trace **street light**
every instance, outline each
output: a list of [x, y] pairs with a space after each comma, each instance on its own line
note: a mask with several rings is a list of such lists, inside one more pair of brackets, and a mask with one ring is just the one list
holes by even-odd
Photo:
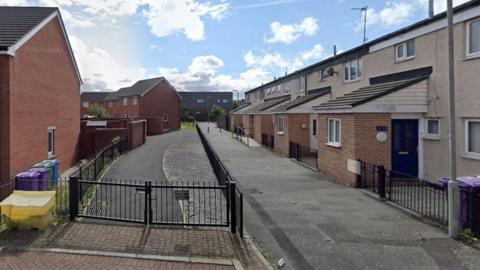
[[237, 94], [237, 103], [239, 100], [239, 90], [232, 90], [232, 92], [236, 92]]

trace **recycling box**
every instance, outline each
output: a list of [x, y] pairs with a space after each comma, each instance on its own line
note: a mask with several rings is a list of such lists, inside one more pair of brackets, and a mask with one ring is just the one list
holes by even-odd
[[30, 171], [26, 172], [22, 172], [16, 175], [15, 180], [15, 188], [18, 190], [36, 191], [39, 190], [39, 179], [41, 175], [40, 172]]

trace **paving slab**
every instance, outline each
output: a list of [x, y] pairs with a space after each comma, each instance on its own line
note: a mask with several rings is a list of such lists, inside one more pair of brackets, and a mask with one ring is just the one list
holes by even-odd
[[283, 269], [473, 269], [479, 269], [480, 251], [450, 239], [444, 231], [421, 222], [383, 202], [376, 200], [357, 190], [331, 182], [326, 176], [303, 167], [287, 158], [281, 157], [262, 147], [250, 148], [231, 138], [231, 134], [213, 129], [206, 133], [206, 123], [199, 124], [210, 143], [233, 176], [244, 193], [245, 203], [245, 226], [257, 243], [264, 247], [270, 254], [272, 263], [283, 257], [288, 262]]

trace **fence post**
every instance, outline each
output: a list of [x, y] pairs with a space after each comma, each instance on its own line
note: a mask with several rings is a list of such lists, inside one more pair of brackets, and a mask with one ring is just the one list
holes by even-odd
[[94, 175], [93, 175], [95, 182], [97, 179], [97, 156], [95, 156], [94, 161]]
[[77, 177], [70, 177], [69, 180], [70, 180], [69, 187], [69, 210], [70, 220], [73, 222], [78, 214], [78, 182], [79, 178]]
[[237, 219], [236, 212], [236, 198], [235, 200], [236, 185], [234, 181], [230, 182], [230, 197], [231, 203], [230, 201], [231, 220], [231, 231], [232, 233], [236, 233], [237, 226], [237, 222], [236, 217]]
[[378, 190], [379, 196], [381, 199], [385, 199], [386, 197], [385, 187], [386, 181], [386, 173], [384, 166], [379, 166], [378, 169], [379, 178], [378, 181]]
[[297, 161], [299, 161], [300, 163], [301, 159], [301, 146], [298, 142], [297, 145]]

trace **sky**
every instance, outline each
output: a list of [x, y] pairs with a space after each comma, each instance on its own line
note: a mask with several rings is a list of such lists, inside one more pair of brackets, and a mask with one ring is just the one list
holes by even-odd
[[[137, 80], [159, 76], [164, 76], [180, 90], [193, 91], [230, 91], [234, 89], [243, 92], [291, 72], [331, 56], [334, 44], [340, 52], [361, 45], [363, 38], [363, 21], [361, 11], [351, 9], [367, 6], [367, 38], [370, 40], [426, 18], [428, 14], [428, 0], [400, 0], [390, 1], [368, 0], [151, 0], [0, 0], [0, 5], [59, 6], [83, 81], [82, 91], [114, 91], [133, 84]], [[435, 14], [445, 10], [446, 0], [435, 0]], [[455, 6], [468, 0], [453, 0]]]

